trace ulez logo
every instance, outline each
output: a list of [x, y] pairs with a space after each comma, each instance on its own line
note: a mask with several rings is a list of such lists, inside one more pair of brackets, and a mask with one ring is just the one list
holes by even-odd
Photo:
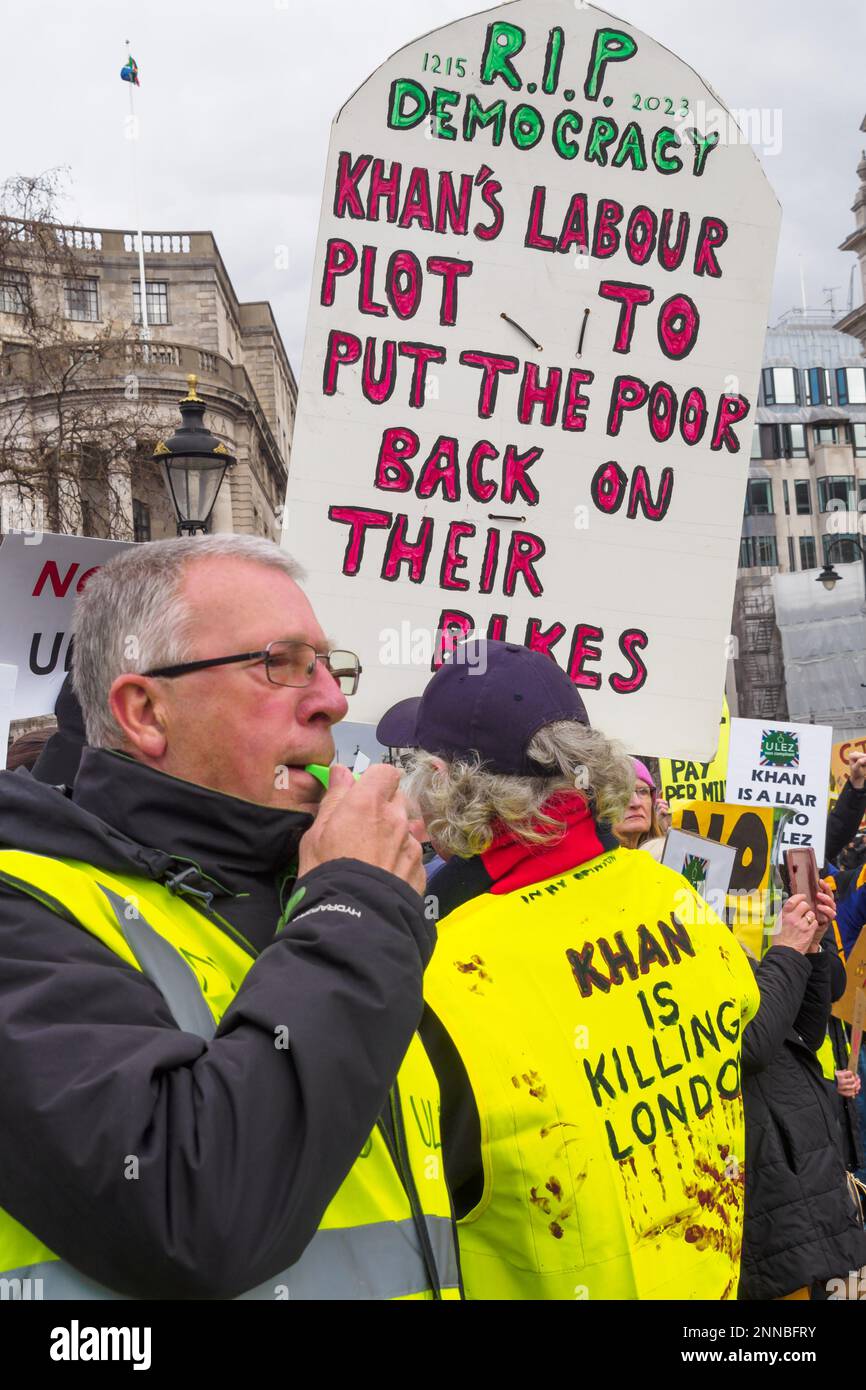
[[799, 734], [778, 730], [764, 730], [761, 736], [760, 767], [799, 767]]
[[700, 893], [705, 888], [709, 864], [709, 860], [697, 855], [687, 854], [684, 858], [681, 873], [696, 891]]

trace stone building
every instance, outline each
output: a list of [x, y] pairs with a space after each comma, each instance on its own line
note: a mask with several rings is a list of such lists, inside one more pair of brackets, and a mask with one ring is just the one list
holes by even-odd
[[[854, 252], [858, 255], [862, 292], [862, 299], [859, 307], [853, 309], [836, 325], [839, 330], [850, 334], [858, 338], [866, 352], [866, 151], [863, 151], [857, 170], [859, 183], [852, 210], [855, 218], [855, 230], [849, 234], [840, 246], [841, 250]], [[866, 133], [866, 116], [859, 127], [862, 132]]]
[[[149, 411], [146, 438], [137, 444], [146, 452], [178, 426], [178, 401], [188, 392], [187, 375], [196, 375], [198, 395], [207, 403], [206, 424], [236, 458], [219, 492], [209, 529], [279, 536], [297, 394], [296, 382], [269, 302], [240, 303], [214, 239], [209, 231], [143, 234], [148, 330], [142, 335], [137, 235], [125, 231], [51, 226], [49, 232], [63, 252], [46, 274], [44, 255], [37, 267], [36, 250], [46, 245], [45, 226], [0, 220], [5, 253], [0, 264], [0, 421], [25, 405], [32, 424], [43, 424], [55, 407], [50, 390], [42, 393], [37, 378], [39, 349], [25, 310], [29, 296], [37, 296], [42, 320], [50, 319], [62, 342], [97, 344], [93, 359], [75, 380], [78, 404], [90, 393], [122, 421], [125, 401], [131, 418], [142, 404]], [[108, 482], [116, 501], [111, 522], [88, 526], [89, 516], [108, 515], [72, 483], [66, 483], [58, 529], [86, 534], [108, 534], [117, 538], [158, 539], [175, 534], [175, 522], [165, 485], [156, 468], [131, 469], [119, 448], [108, 466]]]
[[792, 310], [767, 332], [746, 493], [732, 631], [737, 641], [736, 682], [739, 714], [751, 718], [787, 718], [784, 666], [773, 598], [772, 575], [812, 570], [814, 579], [829, 557], [837, 564], [857, 559], [862, 505], [866, 508], [866, 362], [857, 339], [835, 328], [831, 311]]
[[[789, 717], [786, 676], [774, 597], [781, 576], [807, 571], [815, 581], [826, 562], [852, 567], [846, 576], [862, 590], [861, 549], [866, 541], [866, 301], [839, 320], [831, 310], [793, 309], [767, 332], [755, 429], [753, 434], [732, 629], [736, 640], [736, 697], [742, 717]], [[829, 622], [826, 597], [818, 584], [799, 580], [785, 588], [797, 594], [801, 646], [803, 629]], [[866, 300], [866, 153], [858, 166], [859, 186], [854, 206], [857, 227], [841, 248], [858, 252]], [[815, 633], [815, 661], [820, 660], [820, 633]], [[836, 710], [833, 718], [840, 723], [843, 712]], [[822, 718], [818, 707], [809, 716]]]

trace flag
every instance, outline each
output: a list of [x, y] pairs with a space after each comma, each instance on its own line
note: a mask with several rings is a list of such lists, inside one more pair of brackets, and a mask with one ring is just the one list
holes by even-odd
[[138, 66], [131, 54], [128, 57], [127, 63], [121, 70], [120, 75], [122, 80], [133, 83], [134, 85], [139, 86]]

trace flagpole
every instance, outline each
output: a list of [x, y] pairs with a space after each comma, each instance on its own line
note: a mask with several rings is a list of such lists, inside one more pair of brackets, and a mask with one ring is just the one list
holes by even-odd
[[[142, 224], [141, 220], [137, 170], [137, 150], [138, 130], [136, 124], [134, 105], [134, 81], [127, 82], [129, 89], [130, 117], [131, 123], [130, 129], [132, 150], [133, 200], [137, 233], [140, 287], [140, 314], [141, 318], [140, 341], [147, 342], [150, 337], [150, 332], [147, 311], [145, 271]], [[127, 54], [131, 51], [127, 40]]]

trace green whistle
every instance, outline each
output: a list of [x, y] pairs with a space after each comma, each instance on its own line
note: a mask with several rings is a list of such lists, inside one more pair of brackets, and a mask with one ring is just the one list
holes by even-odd
[[[304, 770], [318, 780], [326, 791], [329, 785], [331, 770], [330, 766], [313, 764], [305, 766]], [[360, 777], [360, 773], [352, 773], [356, 780]]]

